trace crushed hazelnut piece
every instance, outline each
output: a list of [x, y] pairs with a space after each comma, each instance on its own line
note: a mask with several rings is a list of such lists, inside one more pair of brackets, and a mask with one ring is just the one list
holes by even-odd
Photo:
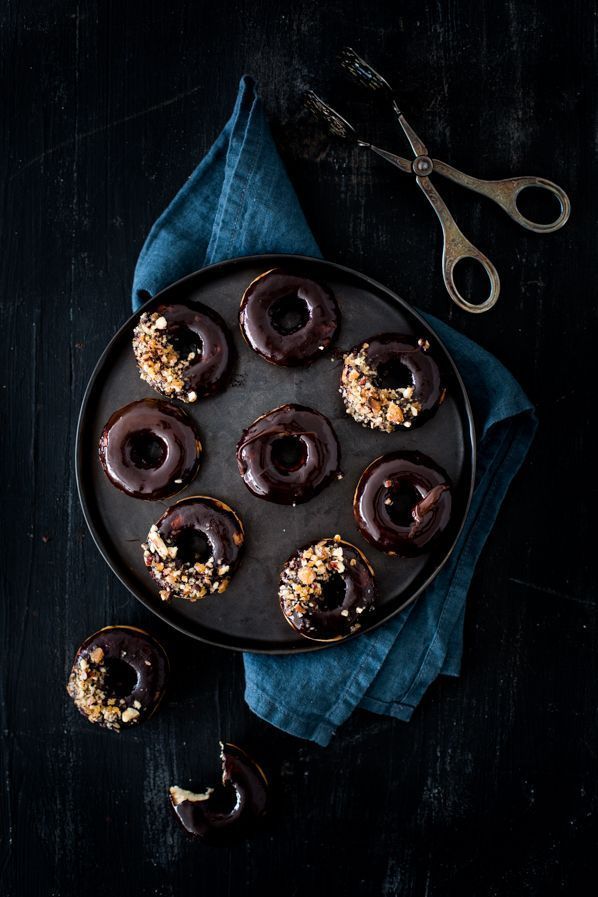
[[121, 717], [122, 723], [128, 723], [136, 719], [140, 716], [139, 711], [133, 707], [129, 707], [122, 713]]

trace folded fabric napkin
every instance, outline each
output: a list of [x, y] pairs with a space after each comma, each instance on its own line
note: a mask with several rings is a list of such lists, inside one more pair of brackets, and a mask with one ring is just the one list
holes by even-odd
[[[285, 731], [326, 746], [337, 728], [357, 706], [408, 721], [428, 686], [440, 674], [458, 676], [460, 669], [465, 601], [474, 568], [508, 488], [525, 457], [537, 426], [531, 403], [506, 369], [488, 352], [430, 315], [425, 315], [453, 355], [468, 390], [475, 416], [478, 439], [478, 459], [475, 491], [465, 527], [447, 564], [418, 600], [382, 627], [340, 646], [297, 656], [244, 655], [247, 704], [256, 714]], [[320, 254], [274, 144], [261, 101], [249, 76], [242, 79], [233, 114], [211, 149], [152, 228], [139, 257], [135, 273], [132, 299], [134, 308], [178, 278], [222, 259], [265, 252], [293, 253], [316, 256]]]

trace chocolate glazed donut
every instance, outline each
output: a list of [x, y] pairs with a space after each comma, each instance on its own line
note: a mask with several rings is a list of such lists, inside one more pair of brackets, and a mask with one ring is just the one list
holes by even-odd
[[310, 364], [327, 349], [335, 338], [340, 321], [340, 312], [334, 295], [328, 287], [308, 278], [279, 269], [272, 269], [256, 278], [247, 288], [242, 298], [240, 310], [240, 328], [249, 346], [269, 363], [285, 366], [296, 366]]
[[116, 731], [144, 722], [155, 712], [164, 694], [169, 672], [168, 658], [161, 644], [145, 631], [131, 626], [108, 626], [96, 632], [84, 640], [77, 652], [67, 687], [68, 692], [80, 712], [91, 722]]
[[174, 397], [189, 404], [222, 390], [230, 372], [234, 355], [234, 350], [229, 332], [223, 320], [214, 310], [199, 303], [191, 305], [179, 304], [161, 305], [153, 312], [144, 312], [134, 330], [133, 347], [141, 377], [154, 389], [169, 397]]
[[360, 532], [372, 545], [392, 556], [414, 556], [429, 548], [444, 532], [450, 520], [452, 502], [450, 482], [446, 473], [427, 456], [418, 452], [398, 451], [383, 456], [372, 462], [361, 476], [354, 497], [354, 515]]
[[415, 427], [422, 424], [434, 414], [444, 399], [446, 391], [443, 385], [438, 365], [430, 353], [430, 343], [426, 338], [394, 333], [386, 333], [371, 337], [355, 347], [345, 356], [341, 379], [340, 390], [347, 412], [358, 422], [365, 426], [389, 432], [399, 429]]
[[279, 588], [279, 598], [282, 612], [288, 623], [302, 636], [312, 640], [326, 642], [340, 640], [360, 630], [363, 621], [375, 607], [376, 591], [373, 568], [365, 556], [358, 548], [337, 535], [332, 539], [323, 539], [295, 552], [282, 570]]
[[145, 563], [151, 575], [160, 587], [160, 596], [165, 602], [176, 596], [194, 602], [214, 593], [221, 593], [226, 590], [239, 563], [244, 541], [244, 531], [241, 521], [230, 507], [217, 499], [206, 496], [193, 496], [181, 500], [167, 510], [151, 528], [146, 542], [142, 545]]
[[325, 416], [305, 406], [294, 404], [285, 404], [260, 417], [244, 431], [237, 447], [237, 460], [239, 471], [248, 489], [257, 497], [281, 504], [296, 504], [305, 502], [321, 491], [333, 479], [339, 477], [340, 446], [331, 424]]
[[154, 500], [170, 496], [180, 491], [193, 480], [199, 467], [202, 448], [195, 422], [184, 410], [161, 400], [153, 399], [142, 399], [125, 406], [114, 413], [104, 427], [99, 444], [99, 457], [106, 476], [114, 486], [132, 497], [148, 500]]

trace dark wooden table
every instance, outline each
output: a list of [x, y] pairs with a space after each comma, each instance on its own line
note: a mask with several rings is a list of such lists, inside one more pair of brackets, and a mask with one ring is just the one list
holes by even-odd
[[[2, 637], [3, 848], [1, 893], [7, 897], [93, 895], [335, 895], [388, 897], [579, 894], [583, 879], [596, 870], [598, 631], [596, 615], [595, 444], [588, 431], [595, 407], [597, 230], [596, 7], [586, 0], [561, 5], [497, 0], [383, 3], [299, 2], [94, 2], [15, 0], [0, 9], [2, 193], [0, 209], [4, 485]], [[479, 566], [468, 603], [462, 678], [437, 681], [408, 725], [359, 711], [325, 750], [295, 739], [254, 718], [244, 705], [241, 657], [192, 643], [161, 627], [113, 578], [86, 531], [75, 491], [73, 453], [77, 414], [85, 384], [101, 349], [129, 312], [130, 284], [136, 256], [153, 221], [203, 155], [230, 113], [239, 76], [247, 70], [259, 80], [286, 163], [325, 255], [385, 281], [409, 301], [446, 319], [494, 352], [513, 371], [537, 404], [542, 424], [535, 445], [509, 495]], [[488, 316], [466, 316], [450, 307], [439, 277], [440, 230], [415, 184], [373, 158], [324, 142], [300, 112], [300, 91], [319, 86], [381, 140], [402, 146], [395, 132], [375, 122], [363, 96], [353, 93], [335, 71], [334, 53], [351, 42], [397, 81], [406, 111], [435, 154], [479, 176], [540, 173], [565, 186], [574, 203], [571, 223], [556, 235], [540, 237], [521, 230], [487, 202], [443, 183], [442, 192], [464, 229], [495, 262], [504, 281], [500, 305]], [[165, 640], [174, 662], [175, 679], [168, 701], [154, 721], [121, 737], [95, 729], [76, 714], [63, 689], [74, 651], [84, 635], [112, 621], [147, 625]], [[270, 829], [236, 849], [215, 850], [185, 841], [169, 815], [164, 799], [172, 781], [206, 785], [217, 775], [218, 737], [246, 744], [270, 767], [278, 794], [278, 814]]]

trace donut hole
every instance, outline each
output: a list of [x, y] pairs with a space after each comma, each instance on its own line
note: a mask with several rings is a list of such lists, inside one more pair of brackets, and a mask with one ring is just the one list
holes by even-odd
[[269, 314], [273, 328], [282, 335], [290, 335], [305, 327], [309, 319], [309, 313], [307, 303], [302, 298], [295, 294], [289, 294], [274, 301], [269, 310]]
[[391, 521], [396, 525], [402, 527], [409, 527], [413, 522], [413, 516], [412, 511], [416, 504], [421, 500], [422, 496], [414, 485], [404, 480], [400, 480], [389, 488], [384, 499], [387, 513]]
[[328, 580], [320, 582], [322, 591], [319, 603], [320, 609], [326, 611], [331, 611], [341, 607], [345, 599], [346, 587], [344, 578], [338, 573], [332, 573]]
[[130, 458], [134, 466], [140, 469], [157, 469], [164, 463], [167, 453], [167, 447], [165, 442], [149, 430], [140, 430], [130, 435], [127, 441], [127, 447]]
[[283, 436], [273, 441], [271, 451], [271, 459], [274, 466], [281, 472], [292, 472], [301, 468], [305, 463], [307, 456], [306, 446], [301, 438], [296, 436]]
[[[177, 325], [169, 330], [168, 340], [174, 350], [182, 360], [188, 360], [195, 363], [201, 356], [203, 351], [203, 344], [201, 339], [197, 333], [184, 325]], [[190, 355], [196, 356], [189, 359]]]
[[392, 358], [378, 365], [376, 372], [375, 384], [378, 388], [394, 390], [401, 388], [405, 388], [413, 385], [413, 379], [411, 370], [398, 358]]
[[138, 677], [134, 668], [127, 662], [119, 658], [107, 658], [103, 661], [106, 668], [105, 688], [110, 697], [123, 698], [131, 694], [137, 683]]
[[183, 564], [205, 563], [212, 554], [212, 549], [209, 541], [206, 535], [202, 532], [192, 527], [185, 527], [175, 536], [174, 543], [177, 549], [176, 560]]

